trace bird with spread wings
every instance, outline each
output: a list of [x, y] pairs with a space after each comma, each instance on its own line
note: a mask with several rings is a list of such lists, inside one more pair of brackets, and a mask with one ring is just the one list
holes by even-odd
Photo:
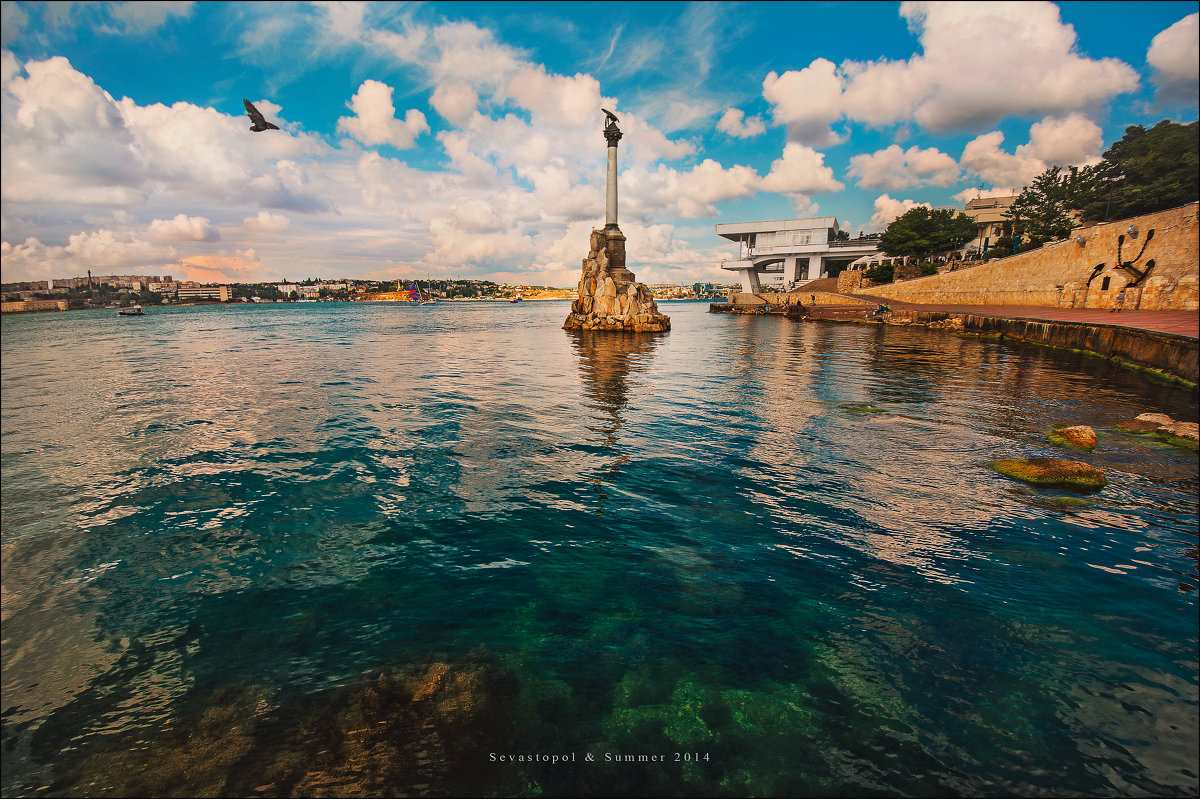
[[247, 99], [243, 100], [247, 113], [254, 124], [250, 127], [250, 131], [259, 132], [270, 129], [279, 130], [278, 126], [268, 122], [258, 109]]

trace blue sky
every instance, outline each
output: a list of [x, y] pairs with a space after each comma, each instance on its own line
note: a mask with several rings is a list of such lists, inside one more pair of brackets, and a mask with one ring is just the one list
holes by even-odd
[[[959, 207], [978, 193], [1009, 193], [1051, 165], [1092, 163], [1129, 125], [1197, 119], [1197, 2], [851, 3], [365, 3], [3, 2], [1, 271], [4, 282], [85, 274], [166, 274], [209, 282], [328, 278], [456, 277], [575, 285], [591, 227], [604, 224], [603, 106], [621, 117], [620, 225], [628, 237], [629, 265], [643, 282], [730, 281], [718, 264], [737, 249], [714, 234], [715, 223], [831, 215], [853, 234], [877, 231], [913, 204]], [[241, 98], [253, 101], [283, 130], [251, 134]]]

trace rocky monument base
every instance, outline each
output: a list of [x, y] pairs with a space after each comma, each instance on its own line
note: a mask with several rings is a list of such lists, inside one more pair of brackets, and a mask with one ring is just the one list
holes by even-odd
[[625, 236], [615, 227], [593, 230], [590, 237], [590, 251], [583, 263], [583, 271], [578, 290], [578, 295], [564, 324], [563, 329], [592, 330], [615, 330], [637, 332], [662, 332], [670, 330], [670, 318], [659, 312], [650, 290], [643, 284], [636, 282], [634, 274], [625, 268]]

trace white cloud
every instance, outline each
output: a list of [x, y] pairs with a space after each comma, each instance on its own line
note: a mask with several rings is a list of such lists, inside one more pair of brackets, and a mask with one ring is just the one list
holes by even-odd
[[903, 151], [898, 145], [892, 144], [888, 148], [869, 154], [862, 154], [851, 157], [847, 174], [858, 178], [859, 185], [868, 188], [881, 188], [896, 190], [927, 185], [943, 187], [950, 186], [958, 179], [960, 170], [954, 158], [934, 148], [921, 149], [915, 145]]
[[867, 225], [868, 229], [878, 231], [882, 230], [893, 221], [915, 207], [922, 206], [928, 208], [932, 207], [927, 203], [922, 203], [909, 199], [899, 200], [891, 198], [888, 194], [883, 194], [874, 201], [875, 212]]
[[1017, 196], [1020, 192], [1021, 188], [1005, 187], [996, 187], [985, 189], [981, 187], [972, 187], [959, 192], [951, 197], [960, 205], [964, 205], [972, 199]]
[[717, 130], [738, 138], [750, 138], [765, 132], [765, 124], [760, 116], [744, 118], [744, 112], [735, 108], [728, 108], [717, 123]]
[[170, 0], [138, 0], [138, 2], [115, 2], [109, 4], [109, 10], [113, 18], [119, 21], [126, 33], [143, 34], [159, 28], [172, 16], [189, 17], [195, 2], [188, 1], [174, 2]]
[[6, 241], [0, 245], [0, 258], [6, 277], [16, 275], [18, 279], [35, 279], [82, 275], [91, 270], [97, 274], [110, 273], [116, 270], [136, 270], [143, 267], [160, 268], [177, 254], [171, 246], [159, 246], [137, 238], [132, 233], [101, 230], [71, 234], [65, 246], [49, 246], [32, 237], [15, 246]]
[[248, 217], [243, 220], [242, 226], [245, 230], [255, 232], [281, 232], [289, 227], [291, 221], [285, 216], [272, 214], [261, 210], [256, 216]]
[[201, 217], [190, 217], [182, 213], [170, 220], [155, 219], [151, 222], [148, 229], [149, 236], [153, 240], [162, 242], [181, 241], [203, 241], [210, 242], [219, 240], [220, 235], [207, 218]]
[[833, 63], [823, 58], [817, 58], [807, 67], [799, 71], [789, 70], [780, 75], [772, 70], [763, 81], [763, 97], [771, 103], [775, 123], [787, 125], [788, 140], [814, 146], [827, 146], [839, 142], [840, 138], [830, 127], [843, 113], [843, 80]]
[[1033, 124], [1030, 129], [1030, 142], [1017, 148], [1018, 157], [1036, 158], [1048, 166], [1059, 165], [1082, 165], [1098, 161], [1104, 146], [1103, 132], [1099, 126], [1081, 114], [1074, 114], [1062, 119], [1050, 117]]
[[577, 74], [572, 77], [548, 74], [542, 66], [527, 66], [520, 69], [504, 87], [503, 95], [513, 100], [521, 107], [530, 111], [536, 126], [570, 127], [583, 126], [600, 118], [601, 99], [599, 82], [589, 75]]
[[453, 125], [460, 126], [465, 126], [477, 111], [479, 99], [475, 91], [468, 85], [464, 83], [452, 83], [437, 86], [432, 94], [430, 101], [434, 109]]
[[763, 84], [763, 96], [772, 103], [775, 120], [788, 125], [789, 139], [819, 146], [838, 141], [831, 126], [843, 117], [879, 126], [911, 120], [930, 130], [979, 127], [1010, 115], [1060, 115], [1100, 106], [1119, 94], [1135, 91], [1139, 80], [1134, 69], [1116, 58], [1091, 59], [1079, 53], [1074, 28], [1062, 22], [1058, 6], [1048, 2], [965, 3], [961, 2], [902, 2], [900, 12], [920, 38], [921, 52], [904, 61], [845, 62], [838, 67], [819, 57], [803, 70], [769, 74]]
[[794, 143], [787, 143], [781, 157], [773, 162], [769, 173], [761, 182], [761, 189], [786, 194], [807, 194], [834, 192], [843, 189], [844, 185], [835, 179], [831, 168], [824, 164], [824, 155], [805, 145]]
[[393, 88], [379, 81], [365, 80], [347, 105], [354, 113], [354, 117], [340, 117], [337, 122], [337, 129], [347, 133], [361, 143], [370, 146], [389, 144], [399, 149], [413, 148], [416, 138], [421, 134], [430, 130], [424, 115], [419, 109], [408, 109], [404, 120], [396, 119], [396, 111], [392, 100]]
[[1147, 63], [1155, 70], [1154, 81], [1160, 95], [1194, 102], [1200, 80], [1200, 14], [1194, 13], [1180, 20], [1154, 37], [1147, 54]]
[[752, 168], [738, 165], [728, 168], [711, 159], [707, 159], [691, 169], [682, 171], [660, 164], [653, 170], [637, 167], [629, 169], [620, 176], [619, 217], [634, 216], [643, 223], [647, 220], [660, 218], [665, 214], [687, 219], [716, 216], [715, 203], [750, 196], [755, 192], [760, 182], [759, 176]]
[[1001, 131], [995, 131], [980, 135], [965, 145], [960, 163], [964, 170], [994, 186], [1024, 186], [1051, 166], [1087, 165], [1098, 161], [1103, 145], [1102, 131], [1095, 123], [1078, 113], [1063, 119], [1047, 118], [1031, 126], [1029, 143], [1018, 146], [1012, 155], [1001, 148], [1005, 137]]
[[65, 202], [86, 205], [129, 205], [146, 198], [145, 170], [117, 102], [90, 79], [73, 69], [65, 58], [55, 57], [42, 61], [30, 61], [23, 66], [28, 77], [22, 77], [20, 66], [6, 54], [3, 73], [3, 124], [0, 134], [3, 169], [2, 197], [7, 202]]

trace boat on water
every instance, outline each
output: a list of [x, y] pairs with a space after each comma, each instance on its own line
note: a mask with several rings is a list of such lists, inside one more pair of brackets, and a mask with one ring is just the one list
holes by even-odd
[[422, 305], [434, 304], [436, 300], [426, 294], [422, 293], [417, 283], [414, 280], [409, 287], [409, 297], [411, 301], [416, 302]]
[[139, 305], [135, 305], [130, 307], [118, 309], [118, 315], [125, 316], [145, 316], [143, 308]]
[[523, 300], [522, 296], [518, 293], [508, 300], [511, 303], [515, 303], [522, 302]]

